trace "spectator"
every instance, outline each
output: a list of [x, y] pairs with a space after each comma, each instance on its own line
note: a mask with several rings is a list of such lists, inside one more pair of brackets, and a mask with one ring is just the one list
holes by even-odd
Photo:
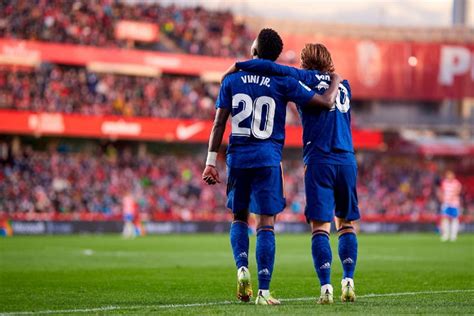
[[188, 8], [181, 8], [174, 5], [164, 6], [158, 3], [143, 3], [139, 5], [130, 5], [125, 2], [106, 0], [88, 1], [84, 0], [68, 1], [59, 0], [49, 1], [37, 1], [32, 6], [31, 1], [21, 0], [16, 1], [8, 0], [0, 2], [0, 37], [15, 38], [106, 47], [129, 47], [132, 42], [115, 38], [115, 24], [121, 20], [130, 20], [157, 24], [161, 31], [161, 36], [166, 36], [174, 42], [175, 46], [168, 47], [159, 41], [154, 43], [136, 43], [135, 48], [159, 50], [181, 50], [186, 53], [214, 56], [243, 58], [249, 55], [249, 48], [255, 36], [243, 23], [239, 23], [229, 11], [210, 11], [200, 7]]
[[[86, 115], [111, 115], [148, 117], [198, 119], [213, 120], [215, 109], [214, 105], [219, 89], [219, 85], [215, 83], [206, 83], [197, 78], [172, 76], [154, 77], [142, 77], [108, 74], [100, 74], [89, 72], [84, 68], [71, 67], [55, 65], [45, 65], [35, 70], [26, 69], [15, 71], [8, 67], [0, 68], [0, 108], [45, 112], [76, 113]], [[287, 123], [293, 125], [299, 124], [299, 117], [294, 106], [289, 106]]]
[[[204, 160], [193, 155], [186, 156], [141, 154], [138, 158], [127, 148], [119, 150], [109, 146], [103, 152], [62, 153], [54, 151], [50, 153], [25, 148], [21, 155], [15, 155], [11, 160], [0, 162], [0, 212], [6, 212], [10, 214], [98, 214], [108, 217], [118, 216], [120, 219], [122, 198], [126, 192], [132, 192], [137, 203], [138, 211], [152, 218], [162, 216], [178, 220], [205, 219], [222, 219], [230, 214], [225, 207], [226, 198], [224, 185], [210, 187], [202, 184], [201, 177], [202, 164]], [[359, 167], [359, 179], [358, 184], [360, 209], [363, 215], [378, 214], [390, 216], [409, 216], [414, 220], [425, 214], [436, 214], [438, 209], [435, 191], [435, 180], [437, 173], [437, 165], [424, 161], [415, 162], [408, 158], [403, 159], [383, 158], [378, 154], [360, 161]], [[287, 210], [281, 215], [283, 220], [296, 221], [304, 221], [304, 213], [305, 202], [303, 177], [304, 171], [303, 164], [298, 160], [284, 161], [285, 179], [285, 194], [287, 198]], [[474, 210], [474, 192], [464, 192], [464, 205], [471, 215]], [[222, 169], [221, 174], [226, 175]]]

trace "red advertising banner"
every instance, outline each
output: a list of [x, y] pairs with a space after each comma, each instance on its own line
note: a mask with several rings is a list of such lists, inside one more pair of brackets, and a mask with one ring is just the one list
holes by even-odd
[[[42, 136], [60, 136], [140, 140], [173, 142], [207, 143], [212, 127], [212, 121], [151, 118], [129, 118], [109, 116], [87, 116], [66, 114], [22, 112], [18, 111], [0, 110], [0, 133], [19, 134]], [[379, 149], [383, 144], [383, 138], [381, 132], [369, 130], [353, 130], [354, 144], [356, 148], [373, 149]], [[302, 147], [302, 127], [288, 126], [286, 130], [286, 147]], [[224, 139], [226, 142], [231, 129], [228, 125]]]
[[458, 99], [466, 97], [474, 97], [474, 43], [462, 44], [394, 41], [368, 40], [349, 38], [324, 38], [313, 36], [300, 36], [292, 34], [284, 37], [285, 46], [286, 50], [292, 50], [299, 56], [301, 50], [306, 43], [322, 43], [328, 47], [333, 58], [337, 71], [350, 81], [354, 96], [358, 98], [370, 98], [420, 100], [418, 99], [433, 100], [448, 98]]
[[[474, 97], [474, 44], [413, 43], [389, 41], [371, 41], [352, 39], [299, 37], [295, 35], [285, 38], [285, 46], [298, 52], [306, 42], [324, 42], [331, 51], [334, 58], [337, 71], [351, 82], [353, 97], [357, 99], [424, 100], [439, 100], [447, 98], [460, 99], [467, 97]], [[64, 64], [79, 65], [101, 64], [101, 66], [123, 64], [129, 67], [150, 68], [150, 73], [158, 72], [211, 77], [222, 74], [235, 60], [222, 58], [148, 51], [106, 48], [5, 39], [0, 39], [0, 62], [22, 62], [33, 64], [38, 60]]]
[[151, 23], [123, 20], [115, 23], [115, 37], [119, 39], [127, 39], [140, 41], [145, 42], [152, 42], [157, 41], [159, 32], [157, 24]]

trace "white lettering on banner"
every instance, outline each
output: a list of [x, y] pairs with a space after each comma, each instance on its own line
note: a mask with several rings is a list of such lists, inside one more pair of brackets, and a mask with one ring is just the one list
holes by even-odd
[[474, 56], [471, 52], [467, 47], [457, 46], [442, 46], [440, 54], [440, 61], [439, 84], [451, 86], [454, 82], [455, 76], [464, 75], [470, 72], [471, 80], [474, 80]]
[[19, 42], [21, 43], [10, 45], [4, 45], [2, 48], [1, 54], [3, 55], [7, 55], [25, 58], [31, 58], [40, 60], [41, 59], [41, 55], [40, 51], [29, 48], [26, 47], [26, 43], [24, 42]]
[[102, 133], [108, 135], [123, 135], [136, 136], [140, 135], [141, 131], [141, 124], [137, 123], [131, 123], [121, 120], [117, 121], [106, 121], [102, 123], [101, 128]]
[[13, 221], [11, 225], [14, 234], [28, 234], [33, 235], [42, 234], [46, 233], [46, 226], [44, 222], [19, 222]]
[[176, 135], [179, 140], [186, 140], [197, 134], [203, 130], [205, 126], [206, 125], [202, 122], [199, 122], [186, 126], [183, 124], [179, 124], [177, 127], [176, 131]]
[[172, 68], [176, 68], [180, 67], [182, 63], [180, 58], [172, 57], [166, 57], [160, 56], [148, 55], [144, 57], [144, 60], [145, 64], [159, 67]]
[[28, 128], [38, 133], [63, 133], [65, 129], [63, 117], [61, 114], [55, 114], [43, 113], [41, 114], [33, 114], [29, 115], [28, 120]]

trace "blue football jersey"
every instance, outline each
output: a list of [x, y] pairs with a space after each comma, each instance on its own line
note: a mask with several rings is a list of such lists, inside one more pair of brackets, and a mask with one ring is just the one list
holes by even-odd
[[[351, 128], [351, 112], [350, 108], [351, 90], [348, 80], [344, 80], [339, 87], [339, 92], [335, 104], [332, 109], [328, 110], [324, 108], [304, 107], [297, 103], [303, 127], [303, 154], [305, 164], [321, 163], [342, 164], [356, 164], [353, 146]], [[301, 81], [307, 85], [317, 93], [322, 94], [326, 91], [330, 83], [330, 75], [313, 70], [304, 70], [278, 64], [270, 61], [262, 60], [252, 60], [237, 63], [237, 67], [246, 71], [256, 72], [269, 75], [273, 75], [290, 76]]]
[[235, 168], [252, 168], [276, 166], [280, 165], [285, 136], [286, 107], [289, 100], [303, 107], [316, 93], [295, 78], [282, 76], [265, 76], [260, 74], [241, 71], [227, 76], [223, 81], [216, 104], [216, 108], [224, 108], [231, 111], [232, 130], [227, 151], [227, 166]]

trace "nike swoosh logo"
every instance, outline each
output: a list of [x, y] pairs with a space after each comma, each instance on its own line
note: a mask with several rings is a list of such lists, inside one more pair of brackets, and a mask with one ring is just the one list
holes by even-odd
[[178, 139], [181, 140], [186, 140], [190, 138], [200, 132], [204, 129], [205, 125], [203, 122], [199, 122], [186, 126], [184, 124], [180, 124], [177, 126], [176, 133]]

